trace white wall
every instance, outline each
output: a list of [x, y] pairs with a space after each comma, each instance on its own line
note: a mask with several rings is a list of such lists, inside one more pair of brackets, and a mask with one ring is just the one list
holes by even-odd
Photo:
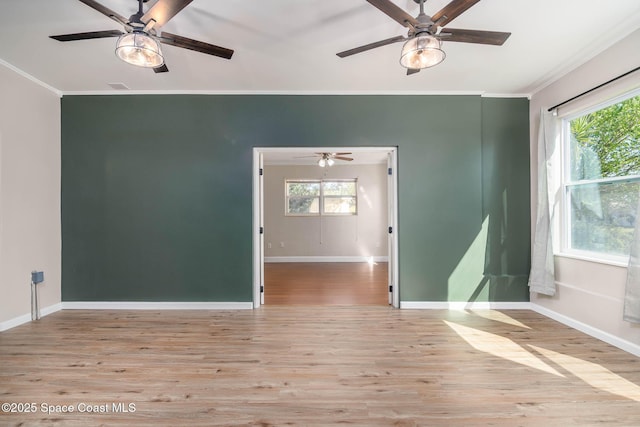
[[[377, 165], [336, 165], [326, 168], [315, 166], [284, 166], [268, 165], [264, 167], [264, 188], [265, 254], [268, 262], [270, 257], [387, 257], [387, 176], [385, 163]], [[285, 216], [285, 179], [330, 179], [358, 178], [358, 215], [340, 216], [317, 216], [311, 217]], [[281, 241], [285, 247], [280, 246]], [[267, 247], [270, 242], [272, 247]]]
[[[622, 315], [626, 267], [604, 264], [557, 255], [555, 261], [558, 292], [553, 298], [532, 293], [531, 302], [589, 327], [636, 346], [640, 345], [640, 326], [623, 321]], [[638, 55], [640, 44], [640, 29], [588, 62], [532, 96], [530, 116], [531, 123], [532, 217], [535, 228], [537, 183], [536, 169], [537, 161], [537, 140], [540, 112], [541, 108], [546, 109], [633, 69], [638, 66]], [[636, 72], [633, 78], [636, 82], [640, 81], [640, 72]]]
[[0, 331], [30, 318], [30, 286], [31, 270], [44, 270], [45, 281], [40, 285], [40, 308], [59, 306], [61, 299], [61, 227], [60, 204], [60, 164], [61, 160], [60, 99], [58, 95], [0, 64]]

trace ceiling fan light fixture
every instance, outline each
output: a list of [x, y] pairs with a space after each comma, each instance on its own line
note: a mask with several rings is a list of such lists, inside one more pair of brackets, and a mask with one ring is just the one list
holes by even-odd
[[335, 162], [333, 158], [329, 157], [326, 162], [328, 166], [333, 166], [333, 165]]
[[422, 34], [408, 40], [403, 46], [400, 60], [400, 64], [404, 67], [410, 69], [420, 69], [432, 67], [442, 62], [446, 56], [445, 52], [441, 48], [441, 41], [437, 38], [428, 34]]
[[158, 42], [150, 36], [142, 32], [133, 32], [120, 36], [117, 42], [115, 53], [122, 60], [130, 64], [141, 67], [150, 68], [155, 68], [164, 64], [164, 60], [160, 46]]
[[324, 157], [318, 160], [318, 164], [319, 166], [324, 168], [326, 166], [327, 162]]

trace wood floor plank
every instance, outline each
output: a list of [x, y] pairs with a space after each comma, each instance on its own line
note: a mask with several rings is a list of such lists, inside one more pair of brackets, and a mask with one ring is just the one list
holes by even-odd
[[[297, 425], [426, 426], [640, 426], [640, 359], [531, 311], [494, 311], [400, 310], [379, 306], [272, 306], [254, 310], [216, 311], [61, 311], [34, 322], [0, 333], [0, 403], [36, 403], [36, 413], [0, 413], [0, 425], [85, 426], [93, 425], [204, 426], [260, 425], [265, 426]], [[41, 405], [73, 405], [74, 413], [42, 413]], [[110, 411], [101, 413], [78, 412], [82, 404], [99, 409], [105, 405]], [[133, 404], [136, 412], [115, 412], [119, 408]]]
[[265, 304], [270, 305], [388, 305], [388, 266], [386, 262], [378, 262], [371, 264], [365, 262], [357, 263], [265, 263]]

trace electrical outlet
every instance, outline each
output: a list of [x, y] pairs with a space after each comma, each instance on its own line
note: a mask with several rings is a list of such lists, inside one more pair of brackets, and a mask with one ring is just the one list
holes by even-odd
[[31, 274], [31, 279], [32, 283], [36, 284], [40, 283], [44, 281], [44, 272], [42, 271], [37, 271], [33, 270]]
[[272, 244], [270, 241], [267, 245], [267, 248], [270, 249], [272, 248]]
[[280, 242], [280, 248], [284, 248], [285, 246], [284, 242]]

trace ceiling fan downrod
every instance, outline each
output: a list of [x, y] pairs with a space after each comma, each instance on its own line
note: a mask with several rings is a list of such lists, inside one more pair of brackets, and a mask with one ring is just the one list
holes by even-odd
[[130, 16], [128, 25], [130, 25], [134, 30], [140, 30], [145, 27], [145, 24], [141, 20], [144, 15], [143, 8], [143, 0], [138, 0], [138, 11], [132, 15]]
[[424, 9], [424, 4], [426, 0], [414, 0], [420, 7], [419, 15], [415, 19], [416, 23], [412, 25], [409, 31], [409, 37], [413, 37], [425, 33], [432, 35], [432, 28], [434, 24], [432, 20], [431, 16], [425, 14]]

